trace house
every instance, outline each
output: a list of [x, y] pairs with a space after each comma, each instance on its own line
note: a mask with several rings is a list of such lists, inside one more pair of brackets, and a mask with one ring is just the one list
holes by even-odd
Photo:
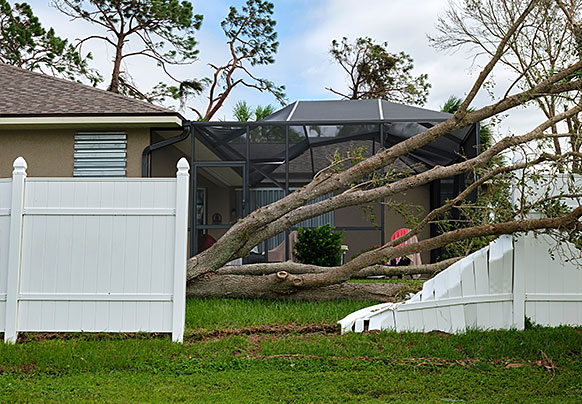
[[12, 171], [12, 162], [19, 156], [23, 156], [29, 164], [28, 172], [30, 176], [123, 176], [134, 177], [141, 176], [141, 152], [149, 145], [152, 134], [159, 129], [170, 130], [181, 130], [183, 118], [173, 111], [92, 87], [0, 63], [0, 178], [9, 177]]
[[[202, 238], [218, 238], [237, 220], [255, 209], [278, 199], [309, 182], [315, 174], [328, 166], [333, 154], [345, 155], [355, 150], [365, 156], [403, 140], [449, 118], [450, 114], [379, 100], [329, 101], [296, 101], [259, 122], [190, 122], [174, 111], [77, 83], [0, 64], [0, 177], [10, 177], [13, 159], [22, 155], [29, 163], [29, 176], [139, 176], [174, 177], [176, 162], [182, 157], [189, 158], [191, 169], [190, 255], [202, 248]], [[347, 258], [365, 248], [386, 242], [395, 230], [405, 226], [403, 219], [390, 208], [377, 203], [365, 208], [349, 207], [297, 224], [306, 227], [329, 223], [344, 232], [344, 243], [350, 247]], [[448, 165], [479, 152], [479, 124], [448, 135], [398, 160], [393, 169], [402, 172], [419, 172], [436, 165]], [[419, 206], [427, 212], [464, 188], [465, 178], [459, 177], [440, 180], [398, 196], [393, 199]], [[285, 241], [285, 234], [281, 234], [256, 247], [258, 254], [268, 261], [268, 252]], [[421, 240], [436, 230], [427, 228], [420, 235]], [[423, 262], [429, 261], [429, 254], [423, 254]]]

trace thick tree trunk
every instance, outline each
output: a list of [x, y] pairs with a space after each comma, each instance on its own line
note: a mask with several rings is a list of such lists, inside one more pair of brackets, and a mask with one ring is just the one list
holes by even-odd
[[420, 286], [414, 286], [404, 283], [345, 283], [317, 288], [306, 289], [289, 287], [280, 283], [275, 276], [257, 276], [223, 275], [210, 274], [198, 278], [187, 285], [187, 296], [203, 298], [216, 297], [277, 299], [282, 300], [310, 301], [339, 300], [349, 299], [375, 301], [381, 302], [402, 300], [406, 294], [419, 290]]

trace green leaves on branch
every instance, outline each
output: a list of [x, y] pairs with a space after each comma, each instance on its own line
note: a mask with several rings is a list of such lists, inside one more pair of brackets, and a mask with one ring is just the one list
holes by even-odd
[[388, 42], [377, 44], [369, 37], [357, 38], [351, 43], [345, 36], [341, 41], [333, 40], [330, 51], [333, 60], [338, 63], [348, 75], [348, 91], [340, 91], [328, 88], [332, 92], [347, 99], [382, 99], [409, 104], [425, 105], [431, 85], [427, 81], [428, 77], [425, 73], [415, 77], [412, 75], [413, 59], [405, 52], [391, 53], [387, 51]]
[[[165, 96], [170, 95], [177, 88], [168, 86], [156, 88], [152, 96], [142, 93], [133, 85], [130, 72], [122, 71], [121, 64], [126, 57], [143, 56], [151, 59], [171, 77], [166, 65], [186, 64], [195, 60], [198, 53], [194, 32], [200, 28], [202, 16], [194, 13], [193, 6], [189, 1], [165, 0], [138, 1], [132, 0], [53, 0], [53, 5], [64, 14], [73, 19], [83, 19], [106, 30], [104, 35], [94, 34], [81, 39], [78, 44], [80, 48], [87, 40], [98, 40], [114, 47], [114, 57], [109, 91], [147, 99], [162, 96], [162, 90], [167, 90]], [[127, 50], [126, 46], [132, 40], [132, 51]]]
[[233, 115], [236, 120], [241, 122], [252, 121], [252, 120], [259, 121], [265, 118], [275, 112], [275, 108], [271, 105], [268, 105], [264, 107], [260, 105], [253, 109], [246, 101], [242, 100], [243, 101], [238, 101], [233, 109]]
[[4, 63], [32, 71], [37, 71], [75, 81], [88, 80], [93, 86], [102, 81], [101, 75], [88, 67], [88, 60], [93, 59], [90, 53], [84, 59], [68, 41], [57, 36], [53, 28], [45, 29], [33, 12], [31, 7], [26, 3], [16, 3], [12, 7], [7, 0], [0, 0], [0, 61]]
[[265, 78], [259, 77], [254, 73], [252, 67], [259, 65], [268, 65], [274, 63], [274, 57], [279, 45], [275, 29], [276, 21], [272, 19], [274, 7], [272, 2], [261, 0], [247, 0], [240, 10], [235, 7], [231, 6], [228, 14], [221, 24], [223, 30], [228, 40], [226, 43], [229, 50], [229, 60], [223, 64], [209, 64], [214, 71], [208, 86], [208, 104], [205, 111], [199, 111], [191, 106], [191, 108], [201, 119], [206, 121], [211, 120], [218, 110], [222, 107], [234, 88], [242, 86], [255, 89], [261, 92], [269, 92], [284, 106], [286, 102], [285, 87]]
[[231, 41], [236, 53], [241, 57], [247, 58], [251, 66], [259, 64], [265, 65], [274, 63], [274, 57], [278, 47], [277, 34], [274, 29], [276, 22], [271, 17], [274, 10], [274, 6], [271, 2], [259, 0], [248, 0], [239, 13], [239, 11], [231, 5], [229, 13], [225, 19], [220, 23], [227, 38]]

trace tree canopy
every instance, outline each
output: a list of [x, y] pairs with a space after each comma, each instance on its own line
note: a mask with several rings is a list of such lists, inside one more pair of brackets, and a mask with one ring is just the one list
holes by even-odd
[[[582, 0], [572, 0], [565, 2], [559, 0], [538, 2], [512, 37], [508, 39], [506, 49], [499, 62], [516, 73], [515, 80], [507, 92], [515, 86], [525, 91], [540, 81], [576, 62], [582, 55], [582, 38], [579, 23]], [[522, 10], [529, 4], [530, 0], [463, 0], [454, 2], [437, 24], [438, 34], [429, 38], [434, 47], [445, 50], [454, 50], [467, 45], [475, 48], [477, 55], [491, 55], [507, 30], [519, 16]], [[549, 94], [532, 100], [549, 119], [558, 113], [579, 102], [578, 92], [572, 91], [567, 93]], [[551, 142], [559, 155], [564, 147], [578, 152], [581, 146], [574, 137], [570, 137], [569, 145], [555, 136]], [[579, 118], [577, 114], [567, 119], [566, 123], [572, 129], [579, 124]], [[572, 163], [577, 172], [581, 163], [576, 159]], [[558, 135], [558, 125], [552, 125], [551, 132]]]
[[33, 71], [37, 71], [72, 80], [88, 80], [93, 86], [101, 81], [100, 75], [88, 66], [88, 61], [92, 58], [91, 54], [87, 54], [84, 59], [69, 41], [56, 35], [53, 28], [46, 29], [42, 25], [29, 4], [25, 3], [14, 3], [14, 7], [6, 0], [0, 0], [0, 61], [7, 64]]
[[[221, 26], [227, 39], [227, 44], [229, 52], [229, 59], [223, 64], [210, 63], [209, 65], [214, 72], [211, 78], [205, 79], [208, 102], [205, 111], [200, 111], [195, 108], [191, 107], [201, 120], [209, 121], [223, 105], [234, 89], [241, 86], [271, 93], [281, 104], [285, 104], [285, 87], [269, 80], [258, 76], [252, 71], [255, 66], [273, 64], [279, 44], [275, 28], [276, 22], [272, 17], [274, 9], [273, 3], [262, 0], [247, 0], [244, 6], [239, 10], [232, 5], [225, 19], [221, 22]], [[190, 80], [182, 83], [182, 95], [188, 95], [187, 91]]]
[[328, 90], [346, 99], [382, 99], [409, 104], [423, 105], [427, 99], [430, 86], [428, 82], [428, 77], [425, 73], [415, 77], [411, 73], [414, 67], [412, 58], [404, 52], [396, 53], [390, 53], [387, 49], [389, 43], [385, 42], [378, 44], [369, 37], [357, 38], [351, 43], [345, 36], [341, 41], [333, 40], [331, 45], [330, 52], [333, 61], [337, 62], [347, 75], [348, 91], [342, 91], [328, 87]]
[[[127, 58], [140, 56], [153, 60], [163, 71], [169, 75], [168, 65], [187, 64], [195, 60], [198, 52], [194, 35], [201, 25], [202, 15], [195, 14], [191, 2], [174, 0], [139, 1], [133, 0], [53, 0], [53, 5], [64, 14], [73, 19], [85, 20], [101, 28], [105, 32], [92, 34], [79, 40], [77, 45], [81, 50], [84, 43], [91, 40], [100, 41], [112, 47], [114, 54], [112, 62], [112, 68], [108, 90], [113, 92], [150, 100], [163, 93], [159, 88], [150, 97], [138, 88], [129, 71], [123, 69], [122, 62]], [[190, 86], [198, 91], [202, 91], [202, 83]], [[161, 90], [166, 90], [167, 85], [161, 84]]]

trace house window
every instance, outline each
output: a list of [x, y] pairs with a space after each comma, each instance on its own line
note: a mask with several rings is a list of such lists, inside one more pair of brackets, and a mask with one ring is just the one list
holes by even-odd
[[74, 158], [74, 177], [125, 177], [127, 165], [127, 136], [125, 132], [80, 132], [75, 135]]

